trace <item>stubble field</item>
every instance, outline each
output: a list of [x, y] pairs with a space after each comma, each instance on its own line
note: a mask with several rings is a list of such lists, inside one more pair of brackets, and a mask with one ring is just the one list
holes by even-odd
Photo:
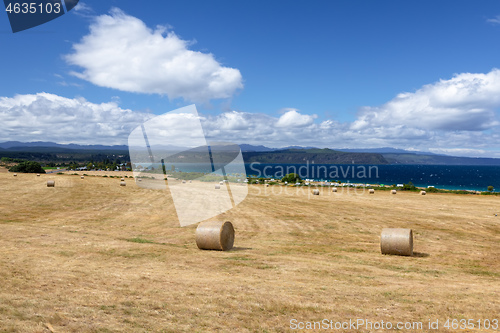
[[[362, 191], [346, 190], [332, 193], [325, 187], [318, 196], [311, 196], [310, 191], [297, 188], [250, 186], [247, 200], [215, 219], [232, 221], [236, 231], [235, 248], [230, 252], [200, 251], [195, 244], [195, 225], [180, 228], [169, 191], [141, 189], [129, 178], [126, 187], [119, 186], [120, 179], [113, 178], [54, 175], [11, 174], [0, 171], [0, 332], [285, 332], [291, 330], [291, 323], [322, 321], [343, 322], [360, 319], [376, 322], [423, 322], [423, 329], [400, 330], [407, 332], [427, 331], [428, 322], [439, 320], [439, 332], [453, 331], [442, 327], [447, 319], [475, 319], [476, 327], [462, 332], [494, 332], [477, 328], [477, 320], [500, 319], [500, 215], [500, 198], [494, 196], [402, 193], [392, 195], [384, 190], [371, 195]], [[387, 256], [380, 254], [380, 231], [386, 227], [413, 228], [415, 257]], [[331, 331], [387, 331], [362, 328]], [[56, 180], [56, 188], [45, 187], [48, 179]]]

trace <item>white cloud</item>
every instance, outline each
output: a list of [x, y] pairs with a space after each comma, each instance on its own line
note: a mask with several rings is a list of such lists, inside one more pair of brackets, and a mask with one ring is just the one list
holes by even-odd
[[497, 17], [491, 19], [487, 19], [487, 22], [494, 24], [500, 24], [500, 15], [495, 16]]
[[[336, 148], [366, 148], [391, 147], [465, 156], [500, 157], [500, 127], [496, 117], [500, 109], [500, 70], [493, 70], [486, 74], [459, 74], [451, 79], [424, 86], [413, 93], [403, 93], [381, 106], [365, 108], [353, 122], [342, 123], [332, 119], [317, 120], [317, 116], [294, 109], [284, 109], [282, 114], [275, 116], [265, 114], [234, 111], [201, 117], [208, 141], [221, 141], [278, 147], [294, 145]], [[0, 141], [18, 140], [23, 141], [53, 141], [61, 143], [106, 144], [126, 144], [128, 135], [137, 126], [154, 115], [120, 108], [116, 102], [95, 104], [80, 98], [70, 99], [50, 94], [41, 93], [34, 95], [19, 95], [12, 98], [0, 98]]]
[[112, 88], [128, 92], [151, 93], [166, 95], [171, 99], [181, 98], [195, 102], [208, 102], [209, 100], [230, 98], [237, 90], [243, 88], [242, 77], [239, 70], [223, 66], [210, 54], [189, 50], [189, 42], [181, 39], [172, 31], [166, 32], [166, 27], [159, 26], [154, 30], [150, 29], [139, 19], [125, 14], [117, 8], [111, 10], [110, 15], [98, 16], [90, 27], [90, 33], [82, 38], [79, 43], [73, 45], [73, 53], [65, 56], [66, 62], [83, 68], [82, 72], [71, 73], [98, 86]]
[[104, 144], [123, 144], [130, 131], [152, 115], [119, 108], [115, 102], [96, 104], [89, 102], [82, 98], [71, 99], [47, 93], [39, 93], [27, 95], [17, 95], [11, 98], [0, 97], [0, 141], [51, 141], [59, 143]]
[[488, 156], [486, 155], [490, 153], [488, 151], [480, 149], [458, 148], [430, 148], [429, 151], [436, 154], [442, 154], [456, 156]]
[[94, 12], [92, 8], [87, 4], [81, 1], [78, 2], [78, 3], [73, 9], [74, 14], [85, 17], [91, 17], [90, 14]]
[[392, 100], [379, 107], [367, 107], [363, 109], [359, 117], [352, 125], [352, 130], [363, 130], [371, 127], [382, 128], [400, 126], [405, 126], [411, 128], [427, 130], [462, 131], [481, 131], [499, 125], [495, 112], [500, 106], [500, 70], [495, 69], [486, 74], [478, 74], [466, 73], [455, 75], [452, 79], [444, 80], [424, 86], [413, 93], [402, 93]]
[[307, 115], [301, 114], [295, 110], [290, 110], [285, 113], [281, 116], [276, 124], [277, 127], [302, 127], [307, 126], [312, 124], [317, 116], [315, 115]]
[[[266, 114], [232, 111], [213, 116], [201, 117], [208, 141], [220, 141], [279, 147], [294, 145], [336, 148], [357, 148], [394, 147], [465, 156], [500, 157], [500, 134], [496, 128], [488, 131], [437, 131], [420, 129], [401, 125], [381, 127], [370, 126], [361, 130], [354, 130], [351, 123], [342, 123], [328, 119], [316, 123], [313, 116], [294, 111], [288, 116], [274, 117]], [[32, 95], [17, 95], [11, 98], [0, 97], [0, 141], [52, 141], [60, 143], [99, 144], [127, 144], [127, 138], [134, 128], [155, 115], [120, 108], [116, 102], [96, 104], [81, 98], [71, 99], [47, 93], [40, 93]], [[286, 120], [291, 126], [284, 126]]]

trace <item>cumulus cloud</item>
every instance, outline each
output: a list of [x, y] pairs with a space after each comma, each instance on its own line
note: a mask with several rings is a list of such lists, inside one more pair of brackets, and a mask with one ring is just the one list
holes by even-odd
[[[497, 118], [500, 107], [500, 71], [495, 69], [485, 74], [459, 74], [448, 80], [444, 80], [424, 86], [413, 93], [404, 93], [380, 106], [364, 108], [353, 122], [340, 122], [333, 119], [323, 119], [319, 121], [316, 115], [293, 109], [284, 109], [278, 116], [238, 111], [223, 112], [217, 115], [202, 115], [201, 120], [208, 140], [283, 147], [293, 145], [338, 148], [366, 148], [391, 147], [465, 156], [500, 157], [500, 128]], [[95, 104], [80, 98], [70, 99], [51, 94], [41, 93], [33, 95], [20, 95], [10, 98], [0, 98], [0, 141], [16, 140], [23, 141], [53, 141], [61, 143], [106, 144], [126, 144], [128, 136], [134, 128], [154, 115], [120, 108], [116, 102]], [[177, 122], [181, 125], [183, 120], [179, 118]]]
[[[388, 146], [463, 156], [477, 156], [500, 157], [500, 134], [496, 128], [488, 131], [440, 131], [420, 129], [401, 125], [381, 127], [370, 126], [362, 130], [353, 130], [353, 123], [342, 123], [329, 119], [318, 122], [312, 116], [293, 110], [292, 116], [285, 116], [287, 113], [277, 117], [259, 113], [250, 113], [238, 111], [225, 112], [215, 116], [200, 116], [208, 141], [220, 141], [279, 147], [294, 145], [336, 148], [371, 148]], [[0, 141], [52, 141], [60, 143], [99, 144], [127, 144], [127, 139], [132, 130], [155, 115], [120, 108], [115, 102], [96, 104], [81, 98], [71, 99], [47, 93], [39, 93], [31, 95], [18, 95], [11, 98], [0, 98], [0, 116], [3, 121], [0, 125]], [[182, 114], [180, 115], [175, 124], [183, 124]], [[284, 126], [284, 119], [289, 119], [289, 126]]]
[[239, 70], [221, 65], [212, 54], [189, 50], [190, 42], [183, 40], [163, 26], [158, 26], [155, 30], [148, 28], [144, 22], [115, 8], [111, 10], [110, 15], [102, 15], [97, 17], [90, 27], [90, 33], [82, 38], [80, 42], [73, 45], [73, 53], [65, 56], [67, 63], [84, 68], [82, 72], [73, 72], [72, 74], [95, 85], [130, 92], [166, 95], [171, 99], [181, 98], [195, 102], [208, 102], [209, 100], [230, 98], [239, 89], [243, 88], [242, 77]]
[[454, 131], [480, 131], [489, 129], [499, 124], [495, 112], [500, 106], [500, 70], [495, 69], [486, 74], [465, 73], [456, 75], [450, 80], [441, 80], [437, 83], [426, 85], [412, 93], [402, 93], [392, 100], [379, 107], [367, 107], [362, 110], [358, 118], [352, 125], [352, 130], [363, 130], [373, 127], [392, 127], [403, 126], [416, 129]]
[[285, 113], [281, 116], [276, 124], [277, 127], [303, 127], [312, 124], [314, 120], [318, 116], [314, 115], [307, 115], [301, 114], [295, 110], [290, 110]]
[[77, 98], [71, 99], [48, 93], [40, 93], [25, 95], [17, 95], [11, 98], [5, 97], [0, 98], [0, 141], [51, 141], [59, 143], [98, 144], [124, 144], [126, 138], [133, 128], [152, 116], [147, 114], [121, 108], [114, 102], [95, 104], [88, 101], [83, 98]]

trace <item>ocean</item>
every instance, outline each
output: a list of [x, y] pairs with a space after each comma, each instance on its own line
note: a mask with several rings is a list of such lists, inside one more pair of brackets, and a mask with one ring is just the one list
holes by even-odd
[[343, 182], [369, 184], [383, 184], [387, 185], [407, 183], [411, 181], [415, 186], [422, 187], [433, 186], [437, 188], [452, 190], [467, 190], [486, 191], [489, 186], [494, 186], [495, 191], [500, 191], [500, 166], [457, 166], [435, 165], [354, 165], [308, 164], [275, 164], [254, 163], [245, 165], [247, 174], [259, 177], [276, 178], [291, 172], [297, 173], [303, 179], [313, 179], [317, 181], [333, 181], [339, 180]]
[[[434, 186], [441, 189], [486, 191], [489, 186], [493, 186], [500, 193], [500, 166], [474, 166], [420, 165], [362, 165], [352, 164], [340, 165], [307, 163], [303, 164], [276, 164], [252, 163], [245, 165], [246, 174], [250, 176], [278, 179], [289, 173], [297, 173], [303, 179], [309, 179], [317, 181], [339, 181], [360, 184], [381, 184], [388, 185], [412, 182], [415, 186], [422, 187]], [[212, 168], [211, 164], [175, 163], [176, 171], [193, 172], [211, 172]], [[242, 165], [226, 165], [224, 171], [228, 174], [242, 172]], [[215, 170], [219, 169], [223, 166], [214, 164]], [[171, 165], [166, 165], [168, 171]]]

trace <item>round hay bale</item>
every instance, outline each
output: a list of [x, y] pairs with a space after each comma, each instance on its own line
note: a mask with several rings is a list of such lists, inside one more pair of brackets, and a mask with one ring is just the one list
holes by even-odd
[[420, 195], [426, 195], [426, 191], [420, 191]]
[[82, 179], [84, 179], [84, 176], [79, 177]]
[[47, 181], [47, 187], [55, 187], [55, 182], [54, 180], [51, 180]]
[[126, 186], [126, 182], [125, 181], [121, 181], [120, 184], [120, 186]]
[[333, 189], [332, 187], [332, 192], [337, 192], [338, 190], [335, 186]]
[[233, 248], [235, 232], [232, 223], [228, 221], [224, 222], [216, 221], [210, 221], [206, 222], [203, 222], [199, 224], [196, 230], [196, 243], [199, 249], [208, 250], [216, 250], [225, 251], [229, 250]]
[[265, 184], [265, 187], [269, 187], [269, 184]]
[[397, 194], [397, 191], [395, 190], [391, 190], [391, 194]]
[[182, 183], [185, 184], [187, 182], [184, 180], [182, 180]]
[[15, 177], [17, 177], [17, 173], [16, 173], [12, 175]]
[[190, 180], [189, 183], [192, 183], [192, 180]]
[[312, 191], [313, 195], [319, 195], [319, 190], [317, 189], [315, 189]]
[[219, 185], [224, 185], [224, 183], [225, 182], [221, 181], [220, 180]]
[[220, 185], [215, 185], [215, 189], [220, 189]]
[[139, 182], [142, 182], [142, 179], [138, 179]]
[[121, 178], [122, 183], [124, 181], [126, 180], [123, 178]]
[[388, 254], [406, 256], [413, 256], [413, 238], [412, 229], [400, 228], [383, 228], [381, 235], [381, 254]]
[[375, 192], [375, 190], [373, 189], [369, 189], [369, 194], [374, 194]]

